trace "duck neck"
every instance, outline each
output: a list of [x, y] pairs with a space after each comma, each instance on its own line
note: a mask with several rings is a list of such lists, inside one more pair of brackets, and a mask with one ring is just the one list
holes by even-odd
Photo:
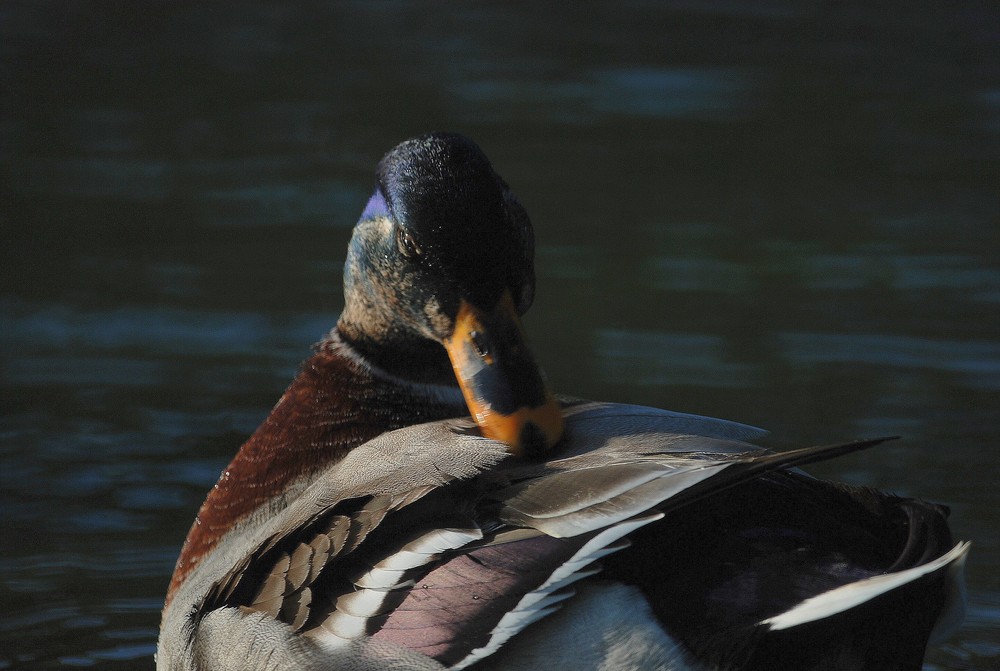
[[445, 349], [440, 343], [420, 336], [403, 326], [395, 325], [379, 329], [377, 333], [371, 333], [362, 326], [367, 321], [352, 319], [350, 310], [345, 310], [335, 330], [343, 346], [350, 348], [359, 359], [378, 373], [391, 378], [402, 384], [432, 385], [458, 388], [452, 366]]
[[222, 537], [262, 506], [282, 508], [290, 495], [307, 485], [315, 474], [343, 458], [353, 448], [385, 432], [414, 424], [468, 414], [458, 386], [415, 381], [385, 368], [335, 329], [307, 361], [264, 421], [240, 449], [205, 500], [183, 546], [168, 592], [167, 602], [200, 560], [212, 551]]

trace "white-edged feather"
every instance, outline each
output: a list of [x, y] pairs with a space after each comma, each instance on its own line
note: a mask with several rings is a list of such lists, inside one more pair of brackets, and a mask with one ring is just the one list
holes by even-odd
[[950, 551], [937, 559], [922, 565], [901, 571], [871, 577], [830, 590], [805, 600], [789, 610], [761, 621], [760, 625], [766, 625], [772, 630], [781, 630], [812, 622], [844, 612], [929, 574], [942, 569], [957, 561], [963, 561], [971, 545], [967, 541], [958, 544]]
[[[610, 553], [605, 551], [624, 536], [639, 528], [662, 518], [663, 513], [655, 513], [620, 522], [603, 530], [588, 541], [567, 561], [558, 566], [543, 584], [523, 597], [516, 606], [502, 617], [491, 633], [489, 641], [484, 645], [471, 651], [451, 668], [463, 669], [494, 653], [512, 637], [529, 625], [558, 610], [559, 604], [551, 605], [547, 598], [539, 598], [539, 593], [545, 597], [554, 594], [554, 589], [562, 589], [573, 576], [577, 576], [596, 560]], [[623, 546], [617, 546], [610, 551], [620, 550]]]

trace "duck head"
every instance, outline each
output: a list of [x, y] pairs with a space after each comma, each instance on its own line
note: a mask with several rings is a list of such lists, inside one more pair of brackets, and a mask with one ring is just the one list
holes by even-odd
[[560, 439], [563, 425], [559, 406], [547, 388], [544, 377], [527, 345], [520, 321], [534, 297], [533, 232], [527, 213], [475, 143], [458, 134], [434, 133], [403, 142], [388, 153], [378, 164], [375, 190], [355, 227], [344, 271], [345, 305], [337, 330], [370, 363], [407, 383], [459, 384], [470, 412], [485, 436], [505, 442], [514, 454], [541, 454]]

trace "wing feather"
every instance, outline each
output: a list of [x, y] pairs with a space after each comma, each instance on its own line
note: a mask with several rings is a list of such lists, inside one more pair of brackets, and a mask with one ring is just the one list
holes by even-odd
[[335, 648], [354, 645], [365, 639], [396, 644], [462, 669], [492, 654], [524, 628], [556, 611], [573, 593], [573, 584], [600, 571], [598, 561], [629, 546], [628, 534], [661, 518], [668, 511], [765, 473], [840, 455], [873, 445], [876, 441], [771, 454], [739, 440], [764, 434], [760, 430], [730, 422], [633, 406], [585, 403], [566, 408], [567, 436], [554, 458], [545, 462], [511, 459], [501, 444], [474, 435], [467, 422], [437, 422], [388, 433], [351, 451], [341, 462], [321, 473], [299, 497], [249, 530], [240, 556], [210, 556], [184, 588], [208, 583], [193, 617], [228, 605], [262, 613]]

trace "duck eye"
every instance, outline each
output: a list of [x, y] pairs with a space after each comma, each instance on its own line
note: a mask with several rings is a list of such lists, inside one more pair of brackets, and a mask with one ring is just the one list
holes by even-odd
[[411, 234], [401, 227], [397, 227], [396, 234], [397, 245], [400, 252], [407, 258], [414, 258], [422, 255], [423, 251], [416, 243]]

